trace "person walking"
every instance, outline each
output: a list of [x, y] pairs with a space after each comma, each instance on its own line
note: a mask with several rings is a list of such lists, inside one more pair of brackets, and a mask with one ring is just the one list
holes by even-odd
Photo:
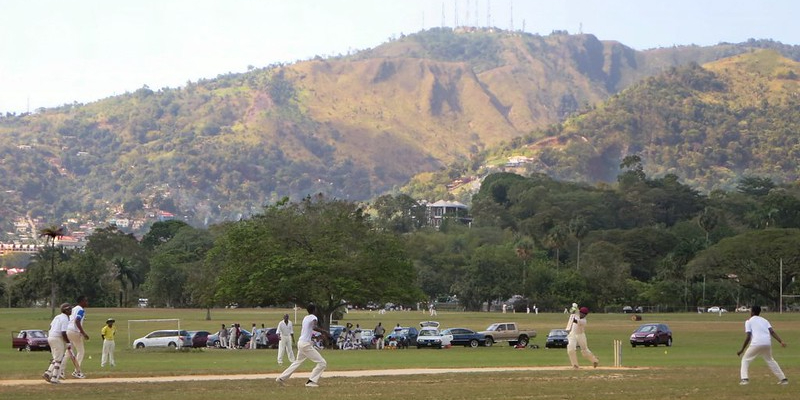
[[289, 318], [289, 314], [284, 314], [283, 319], [278, 323], [277, 332], [280, 336], [277, 359], [278, 365], [283, 365], [283, 361], [284, 355], [286, 355], [290, 363], [295, 362], [295, 356], [293, 350], [294, 337], [293, 334], [293, 325]]
[[773, 358], [772, 353], [771, 338], [774, 337], [782, 347], [786, 347], [786, 344], [774, 330], [769, 321], [760, 316], [761, 310], [761, 306], [755, 305], [751, 307], [751, 317], [745, 323], [745, 328], [746, 336], [743, 344], [741, 350], [737, 352], [737, 356], [744, 354], [741, 361], [740, 378], [741, 376], [740, 385], [745, 385], [749, 384], [749, 365], [756, 357], [761, 356], [766, 362], [772, 373], [779, 379], [778, 384], [783, 385], [788, 385], [788, 380], [778, 364]]
[[311, 360], [317, 364], [312, 371], [308, 380], [305, 385], [307, 387], [318, 387], [320, 378], [327, 365], [326, 361], [317, 350], [312, 341], [312, 336], [314, 331], [321, 333], [323, 337], [331, 337], [330, 333], [318, 325], [318, 319], [316, 315], [317, 309], [315, 304], [311, 303], [306, 307], [308, 314], [302, 321], [301, 333], [297, 344], [298, 350], [298, 354], [296, 359], [275, 381], [282, 386], [285, 382], [306, 359]]
[[376, 349], [381, 351], [384, 347], [384, 340], [385, 328], [383, 327], [381, 322], [380, 321], [376, 327], [375, 327], [373, 331], [375, 340], [376, 340]]
[[72, 308], [69, 303], [63, 303], [60, 307], [61, 313], [55, 316], [51, 322], [47, 340], [51, 350], [52, 359], [47, 370], [43, 373], [42, 377], [47, 381], [51, 383], [58, 384], [61, 373], [61, 365], [66, 352], [66, 348], [69, 341], [66, 331], [68, 326]]
[[101, 330], [101, 336], [103, 339], [103, 343], [101, 361], [101, 368], [104, 367], [108, 362], [112, 367], [116, 366], [114, 357], [115, 345], [114, 337], [117, 330], [114, 326], [115, 320], [112, 318], [108, 318], [105, 326]]
[[[75, 351], [75, 358], [77, 366], [72, 375], [77, 378], [83, 379], [85, 376], [82, 372], [82, 363], [85, 353], [84, 341], [89, 340], [89, 336], [85, 331], [83, 325], [85, 317], [85, 309], [88, 305], [88, 299], [84, 294], [77, 298], [77, 305], [72, 308], [69, 324], [67, 330], [67, 334], [70, 344]], [[68, 347], [67, 351], [71, 351]]]
[[577, 346], [580, 346], [582, 355], [585, 358], [591, 361], [594, 368], [598, 367], [599, 361], [595, 355], [590, 350], [588, 346], [585, 330], [587, 323], [586, 317], [590, 310], [586, 307], [581, 307], [579, 310], [579, 316], [571, 316], [572, 320], [568, 336], [568, 340], [567, 351], [571, 364], [575, 369], [579, 368], [576, 351]]

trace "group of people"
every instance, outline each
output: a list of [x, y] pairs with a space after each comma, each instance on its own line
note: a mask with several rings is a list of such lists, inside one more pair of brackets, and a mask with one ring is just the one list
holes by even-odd
[[[65, 377], [64, 357], [69, 356], [74, 366], [73, 377], [81, 379], [86, 377], [80, 370], [85, 353], [84, 341], [90, 339], [83, 326], [88, 300], [86, 296], [78, 296], [75, 307], [68, 303], [61, 304], [59, 314], [53, 318], [48, 334], [48, 342], [51, 348], [52, 358], [43, 378], [50, 383], [57, 384]], [[280, 338], [277, 361], [281, 366], [285, 355], [291, 363], [275, 380], [282, 387], [306, 359], [312, 360], [316, 365], [306, 383], [305, 387], [319, 387], [318, 382], [327, 365], [314, 341], [315, 331], [321, 337], [331, 340], [330, 333], [319, 325], [316, 306], [312, 303], [306, 307], [308, 314], [303, 318], [300, 336], [297, 342], [297, 357], [291, 348], [294, 341], [293, 326], [286, 313], [277, 328]], [[751, 316], [745, 323], [745, 340], [737, 355], [742, 356], [740, 372], [740, 385], [749, 385], [749, 364], [760, 355], [783, 386], [789, 381], [772, 355], [771, 338], [777, 340], [783, 348], [787, 345], [774, 330], [769, 321], [760, 316], [761, 306], [752, 306]], [[566, 329], [569, 333], [567, 351], [570, 362], [574, 369], [579, 368], [576, 347], [580, 347], [583, 357], [589, 360], [596, 369], [600, 361], [589, 349], [586, 334], [588, 307], [579, 307], [574, 302]], [[116, 333], [113, 319], [109, 318], [101, 331], [104, 342], [101, 368], [108, 363], [114, 367], [114, 337]], [[385, 329], [379, 321], [373, 331], [376, 348], [383, 349]], [[227, 344], [228, 335], [235, 339], [239, 337], [239, 324], [232, 324], [232, 329], [226, 329], [224, 323], [219, 333], [221, 342], [224, 336]], [[350, 323], [342, 336], [354, 342], [360, 330], [359, 324], [354, 330]], [[253, 332], [258, 331], [253, 323]]]
[[[774, 359], [772, 355], [772, 337], [783, 347], [788, 346], [776, 332], [768, 320], [760, 316], [762, 310], [760, 306], [754, 305], [750, 309], [751, 315], [745, 322], [745, 338], [741, 349], [737, 352], [737, 356], [742, 356], [740, 368], [740, 385], [749, 385], [749, 365], [759, 356], [764, 359], [769, 369], [778, 379], [778, 385], [788, 385], [788, 380], [778, 363]], [[576, 308], [577, 304], [573, 303], [573, 310], [577, 309], [577, 313], [570, 314], [569, 320], [566, 328], [569, 333], [567, 351], [570, 362], [575, 369], [579, 368], [576, 352], [576, 348], [580, 346], [582, 355], [592, 363], [593, 367], [598, 367], [599, 359], [589, 350], [585, 332], [587, 323], [586, 317], [589, 313], [589, 309], [585, 307]]]
[[88, 305], [88, 300], [86, 296], [78, 296], [75, 307], [67, 302], [60, 305], [60, 313], [52, 319], [48, 333], [48, 341], [51, 351], [52, 357], [48, 367], [42, 376], [47, 382], [58, 384], [65, 376], [65, 367], [62, 360], [68, 356], [72, 361], [74, 368], [71, 376], [81, 379], [86, 377], [81, 371], [81, 367], [85, 353], [84, 340], [89, 340], [89, 335], [84, 331], [83, 323], [85, 316], [85, 309]]

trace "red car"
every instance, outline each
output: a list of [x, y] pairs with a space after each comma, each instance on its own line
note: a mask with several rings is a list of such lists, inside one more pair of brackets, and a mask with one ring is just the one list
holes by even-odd
[[667, 346], [672, 346], [672, 332], [666, 324], [660, 323], [641, 324], [631, 335], [630, 340], [631, 346], [643, 345], [647, 347], [651, 346], [658, 346], [659, 344], [663, 344]]
[[47, 338], [47, 333], [42, 330], [24, 330], [17, 332], [12, 332], [12, 348], [22, 351], [24, 350], [29, 351], [39, 350], [50, 351], [50, 347]]

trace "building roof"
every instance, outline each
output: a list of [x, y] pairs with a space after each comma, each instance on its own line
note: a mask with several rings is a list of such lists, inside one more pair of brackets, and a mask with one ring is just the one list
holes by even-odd
[[426, 205], [429, 207], [439, 207], [458, 208], [467, 209], [468, 207], [462, 203], [455, 201], [448, 201], [440, 200], [436, 202], [431, 204]]

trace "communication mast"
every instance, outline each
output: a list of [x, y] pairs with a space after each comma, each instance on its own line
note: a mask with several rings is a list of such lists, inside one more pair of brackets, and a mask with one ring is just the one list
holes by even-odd
[[509, 2], [510, 6], [510, 25], [509, 30], [513, 32], [514, 30], [513, 8], [513, 1], [511, 1]]
[[487, 27], [491, 27], [492, 26], [491, 19], [491, 0], [487, 0]]

